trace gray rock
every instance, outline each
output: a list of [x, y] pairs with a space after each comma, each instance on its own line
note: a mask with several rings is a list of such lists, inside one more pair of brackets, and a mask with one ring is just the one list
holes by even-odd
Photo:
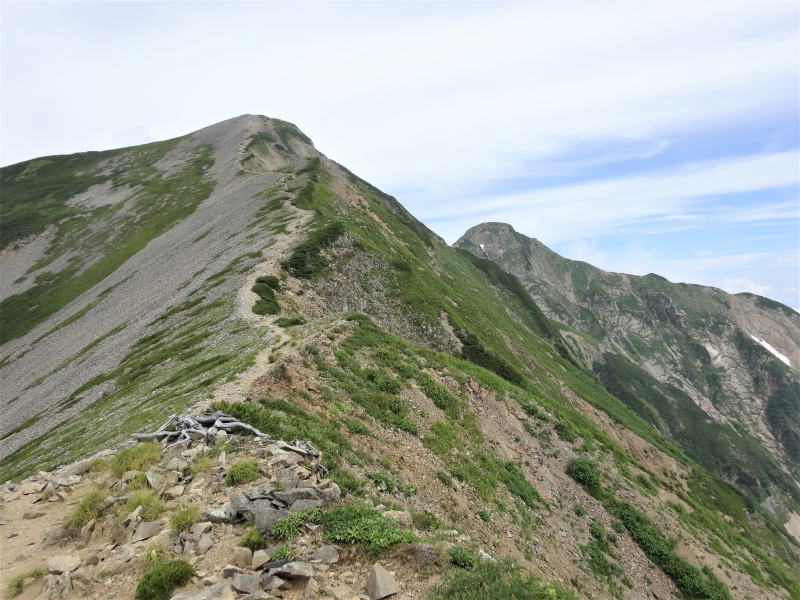
[[139, 505], [130, 513], [123, 519], [122, 524], [124, 527], [128, 527], [133, 524], [139, 521], [141, 513], [143, 509], [141, 505]]
[[251, 514], [255, 523], [256, 527], [265, 532], [269, 532], [274, 524], [279, 520], [288, 515], [287, 511], [273, 508], [267, 500], [259, 500], [254, 503], [253, 509]]
[[271, 485], [267, 484], [261, 484], [263, 485], [256, 486], [244, 492], [244, 494], [249, 500], [253, 500], [270, 498], [275, 490]]
[[378, 563], [375, 563], [372, 568], [367, 579], [367, 585], [366, 583], [367, 592], [371, 600], [380, 600], [398, 593], [400, 591], [393, 575]]
[[330, 564], [338, 562], [339, 558], [338, 550], [333, 545], [325, 545], [315, 550], [312, 554], [312, 560], [319, 561], [326, 564]]
[[56, 488], [65, 487], [71, 487], [80, 483], [81, 481], [81, 477], [77, 475], [67, 475], [57, 478], [53, 482]]
[[89, 470], [91, 461], [90, 459], [85, 459], [75, 463], [68, 467], [64, 469], [64, 474], [68, 476], [71, 475], [82, 475]]
[[281, 491], [277, 491], [273, 494], [276, 499], [280, 500], [288, 505], [290, 505], [299, 500], [312, 500], [321, 499], [322, 494], [321, 491], [316, 488], [294, 488]]
[[275, 480], [277, 484], [285, 489], [291, 489], [297, 487], [299, 480], [299, 478], [296, 473], [290, 469], [282, 468], [275, 471]]
[[236, 512], [228, 501], [220, 506], [215, 506], [207, 507], [203, 510], [202, 517], [213, 523], [232, 523], [236, 518]]
[[168, 470], [176, 471], [180, 473], [184, 473], [188, 469], [189, 465], [188, 462], [178, 457], [173, 458], [167, 463], [166, 468]]
[[253, 553], [251, 567], [255, 571], [268, 562], [269, 562], [270, 558], [269, 554], [263, 550], [258, 550]]
[[159, 491], [163, 489], [165, 485], [166, 481], [164, 474], [154, 469], [149, 469], [146, 473], [146, 478], [149, 486], [154, 490]]
[[229, 582], [220, 582], [208, 587], [194, 591], [183, 592], [174, 596], [169, 600], [233, 600], [236, 595]]
[[281, 578], [294, 579], [306, 579], [313, 576], [313, 567], [310, 563], [299, 561], [293, 561], [277, 568], [275, 574]]
[[295, 512], [309, 508], [315, 508], [323, 506], [324, 504], [323, 500], [311, 499], [302, 499], [294, 502], [288, 509], [290, 513]]
[[203, 534], [207, 533], [212, 530], [213, 524], [208, 521], [195, 523], [190, 530], [190, 535], [195, 539], [199, 539]]
[[252, 562], [252, 551], [250, 548], [237, 546], [233, 548], [233, 561], [236, 566], [242, 569], [249, 568]]
[[212, 536], [206, 533], [201, 536], [198, 542], [197, 547], [197, 552], [199, 555], [203, 555], [213, 546], [214, 542]]
[[152, 521], [154, 522], [141, 522], [136, 529], [131, 539], [131, 543], [134, 543], [151, 538], [160, 531], [162, 526], [160, 522]]
[[278, 576], [265, 573], [261, 578], [261, 587], [266, 590], [281, 590], [290, 588], [291, 584], [286, 580]]
[[228, 564], [223, 568], [222, 573], [223, 578], [227, 579], [232, 577], [238, 573], [242, 573], [241, 569], [233, 565]]
[[48, 571], [51, 573], [68, 573], [74, 571], [80, 566], [81, 560], [79, 556], [75, 555], [56, 555], [48, 559]]
[[252, 593], [259, 589], [259, 580], [257, 576], [243, 573], [238, 573], [233, 576], [233, 588], [238, 591], [244, 593]]

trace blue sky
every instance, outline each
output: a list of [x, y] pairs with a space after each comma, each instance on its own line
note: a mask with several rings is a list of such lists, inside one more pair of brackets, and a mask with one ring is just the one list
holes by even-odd
[[791, 1], [751, 0], [647, 2], [618, 0], [611, 2], [321, 2], [304, 4], [212, 2], [2, 3], [2, 164], [42, 155], [122, 146], [176, 136], [242, 113], [260, 113], [293, 121], [312, 137], [321, 151], [398, 198], [418, 217], [450, 242], [481, 221], [505, 221], [568, 257], [588, 261], [605, 269], [642, 274], [655, 271], [671, 279], [763, 294], [800, 308], [800, 234], [798, 80], [798, 3]]

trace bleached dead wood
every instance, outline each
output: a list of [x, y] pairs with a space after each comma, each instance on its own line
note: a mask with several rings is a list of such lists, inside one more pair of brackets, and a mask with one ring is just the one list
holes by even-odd
[[238, 430], [244, 430], [269, 442], [275, 442], [269, 436], [251, 425], [241, 422], [234, 417], [223, 412], [218, 411], [210, 414], [183, 416], [171, 415], [165, 423], [154, 432], [148, 433], [137, 433], [132, 435], [133, 440], [155, 439], [166, 444], [163, 452], [174, 446], [194, 440], [204, 439], [207, 443], [212, 444], [217, 440], [219, 430], [228, 433]]

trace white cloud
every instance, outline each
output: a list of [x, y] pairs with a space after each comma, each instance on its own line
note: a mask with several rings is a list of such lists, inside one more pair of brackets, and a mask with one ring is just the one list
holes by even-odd
[[[442, 222], [438, 230], [447, 239], [454, 239], [469, 226], [480, 220], [512, 222], [519, 231], [540, 237], [546, 243], [556, 243], [580, 237], [604, 235], [626, 229], [642, 233], [645, 225], [656, 224], [659, 231], [684, 228], [693, 224], [707, 226], [712, 223], [770, 221], [797, 218], [797, 202], [776, 202], [760, 206], [730, 207], [718, 201], [720, 196], [796, 184], [799, 180], [796, 152], [785, 152], [702, 162], [665, 170], [505, 194], [482, 196], [458, 203], [458, 217]], [[420, 217], [434, 221], [450, 217], [455, 211], [451, 204], [433, 205], [422, 209]]]
[[760, 285], [748, 278], [744, 277], [739, 277], [737, 278], [731, 278], [722, 280], [720, 287], [726, 291], [733, 293], [747, 292], [764, 296], [768, 296], [772, 291], [772, 287], [768, 285]]

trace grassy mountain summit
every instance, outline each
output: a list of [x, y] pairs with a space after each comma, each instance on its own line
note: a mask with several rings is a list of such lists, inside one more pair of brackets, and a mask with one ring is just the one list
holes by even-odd
[[[4, 384], [0, 477], [16, 479], [78, 459], [160, 424], [170, 413], [214, 407], [281, 439], [311, 440], [323, 453], [323, 463], [343, 493], [414, 515], [415, 540], [429, 547], [429, 569], [409, 568], [407, 585], [430, 597], [501, 598], [528, 588], [530, 598], [570, 595], [636, 598], [651, 592], [661, 598], [800, 597], [798, 545], [778, 518], [711, 473], [683, 450], [670, 430], [659, 433], [626, 396], [627, 384], [616, 390], [596, 379], [586, 358], [597, 339], [562, 326], [521, 276], [476, 253], [448, 246], [393, 199], [318, 152], [294, 124], [246, 114], [172, 141], [100, 153], [38, 159], [2, 169], [3, 213], [16, 224], [3, 249], [2, 316], [5, 324], [0, 369]], [[767, 453], [756, 474], [780, 492], [781, 506], [793, 506], [790, 475]], [[502, 582], [480, 553], [515, 559], [522, 570]], [[532, 583], [527, 572], [562, 584], [548, 588]], [[772, 364], [755, 346], [752, 361]], [[655, 386], [637, 371], [631, 383]]]
[[606, 388], [661, 432], [677, 441], [690, 456], [770, 508], [794, 506], [800, 498], [797, 482], [800, 471], [800, 314], [772, 300], [750, 294], [730, 295], [718, 289], [697, 285], [672, 283], [657, 275], [637, 276], [607, 272], [583, 262], [566, 259], [503, 223], [487, 223], [471, 228], [454, 244], [494, 263], [518, 277], [549, 318], [560, 323], [559, 329], [586, 366], [592, 369]]

